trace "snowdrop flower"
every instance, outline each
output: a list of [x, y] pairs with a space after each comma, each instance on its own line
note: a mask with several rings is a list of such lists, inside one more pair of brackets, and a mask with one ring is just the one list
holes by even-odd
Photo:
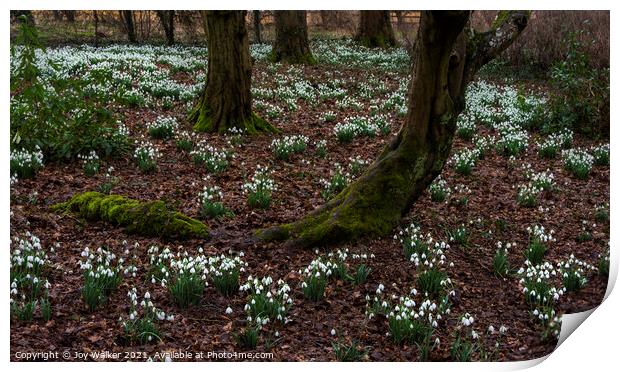
[[330, 333], [331, 333], [332, 336], [335, 336], [336, 334], [336, 330], [334, 329], [332, 329]]
[[230, 314], [234, 313], [233, 312], [232, 308], [230, 306], [226, 309], [225, 313], [229, 315]]

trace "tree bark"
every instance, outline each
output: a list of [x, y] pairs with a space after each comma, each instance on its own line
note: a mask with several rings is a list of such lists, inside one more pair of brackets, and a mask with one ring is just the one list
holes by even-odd
[[335, 11], [329, 10], [322, 10], [320, 11], [321, 19], [321, 25], [324, 30], [330, 30], [336, 26], [337, 22], [337, 14]]
[[133, 16], [133, 10], [122, 10], [119, 11], [121, 19], [128, 37], [129, 42], [134, 43], [137, 41], [134, 23]]
[[358, 238], [365, 235], [388, 235], [421, 194], [440, 173], [450, 153], [458, 115], [465, 109], [465, 89], [477, 71], [486, 63], [494, 58], [513, 42], [526, 26], [530, 12], [522, 11], [501, 11], [493, 28], [481, 34], [465, 28], [468, 23], [470, 11], [423, 11], [421, 17], [417, 45], [416, 62], [412, 64], [412, 80], [408, 93], [408, 112], [403, 127], [393, 142], [389, 144], [369, 168], [336, 197], [298, 221], [260, 231], [256, 234], [260, 241], [288, 240], [289, 245], [310, 246], [325, 245]]
[[61, 11], [64, 16], [69, 23], [75, 23], [75, 19], [76, 11], [74, 10], [63, 10], [65, 11]]
[[188, 118], [194, 125], [195, 131], [223, 133], [234, 127], [251, 134], [262, 131], [275, 132], [275, 128], [251, 111], [252, 106], [250, 94], [252, 65], [250, 54], [248, 37], [245, 25], [245, 11], [205, 11], [208, 42], [208, 68], [206, 85], [198, 104]]
[[253, 13], [254, 31], [255, 39], [256, 43], [262, 43], [261, 34], [261, 24], [260, 11], [258, 10], [254, 10]]
[[362, 44], [368, 47], [382, 47], [380, 48], [392, 47], [396, 45], [396, 41], [391, 23], [389, 11], [373, 10], [362, 10], [360, 13], [360, 25], [357, 37], [357, 40]]
[[156, 13], [162, 25], [168, 45], [174, 45], [174, 22], [175, 10], [157, 10]]
[[281, 61], [294, 64], [301, 63], [313, 64], [315, 61], [313, 57], [309, 46], [306, 17], [306, 11], [290, 10], [275, 11], [276, 37], [272, 53], [272, 59], [275, 63]]
[[97, 10], [93, 10], [94, 28], [94, 45], [97, 46], [98, 46], [99, 31], [98, 30], [99, 23], [99, 19]]

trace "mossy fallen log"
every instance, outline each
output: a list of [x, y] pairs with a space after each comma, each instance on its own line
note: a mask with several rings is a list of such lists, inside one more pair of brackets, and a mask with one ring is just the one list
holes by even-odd
[[152, 236], [170, 239], [205, 238], [209, 236], [207, 226], [201, 222], [169, 208], [162, 200], [148, 201], [143, 201], [132, 199], [119, 195], [107, 195], [96, 192], [84, 192], [73, 196], [68, 201], [53, 205], [51, 210], [72, 213], [82, 218], [93, 221], [101, 220], [115, 225], [124, 227], [126, 232], [146, 236]]

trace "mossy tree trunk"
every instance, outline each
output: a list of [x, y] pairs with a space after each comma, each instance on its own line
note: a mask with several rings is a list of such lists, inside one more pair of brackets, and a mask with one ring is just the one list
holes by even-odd
[[392, 47], [396, 45], [396, 41], [391, 23], [390, 15], [389, 11], [379, 10], [362, 10], [360, 13], [360, 26], [356, 39], [362, 44], [368, 47], [382, 47], [380, 48]]
[[174, 24], [175, 10], [157, 10], [156, 13], [162, 25], [168, 45], [174, 45]]
[[213, 132], [223, 134], [233, 127], [241, 129], [250, 134], [262, 131], [273, 132], [277, 131], [270, 124], [252, 112], [251, 91], [250, 93], [252, 65], [249, 48], [249, 44], [245, 21], [245, 11], [205, 11], [205, 15], [208, 43], [208, 70], [205, 88], [197, 105], [189, 116], [190, 122], [194, 123], [194, 130], [204, 132]]
[[530, 13], [523, 11], [503, 11], [498, 16], [504, 19], [487, 32], [479, 33], [465, 28], [469, 21], [470, 11], [423, 11], [421, 17], [417, 44], [416, 63], [412, 64], [412, 80], [408, 93], [409, 108], [403, 127], [397, 136], [363, 174], [338, 195], [321, 207], [311, 212], [299, 221], [259, 231], [257, 236], [261, 241], [287, 240], [292, 245], [309, 246], [324, 245], [354, 239], [364, 235], [388, 235], [421, 194], [440, 173], [450, 153], [458, 116], [465, 107], [465, 89], [477, 71], [512, 43], [525, 27]]
[[312, 55], [309, 45], [305, 10], [283, 10], [281, 11], [274, 11], [276, 30], [276, 36], [272, 54], [272, 59], [275, 63], [281, 61], [294, 64], [301, 63], [313, 64], [315, 61]]
[[133, 10], [122, 10], [119, 11], [122, 22], [123, 22], [124, 28], [127, 34], [129, 42], [134, 43], [137, 41], [134, 23], [133, 16]]

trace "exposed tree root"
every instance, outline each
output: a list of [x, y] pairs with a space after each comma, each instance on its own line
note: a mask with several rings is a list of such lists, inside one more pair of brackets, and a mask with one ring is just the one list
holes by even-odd
[[123, 226], [127, 232], [147, 236], [153, 236], [170, 239], [203, 238], [209, 238], [207, 226], [201, 222], [168, 208], [163, 201], [141, 201], [124, 197], [120, 195], [106, 195], [96, 192], [85, 192], [75, 195], [67, 201], [52, 206], [52, 210], [74, 213], [78, 216], [92, 221], [101, 220], [119, 226]]

